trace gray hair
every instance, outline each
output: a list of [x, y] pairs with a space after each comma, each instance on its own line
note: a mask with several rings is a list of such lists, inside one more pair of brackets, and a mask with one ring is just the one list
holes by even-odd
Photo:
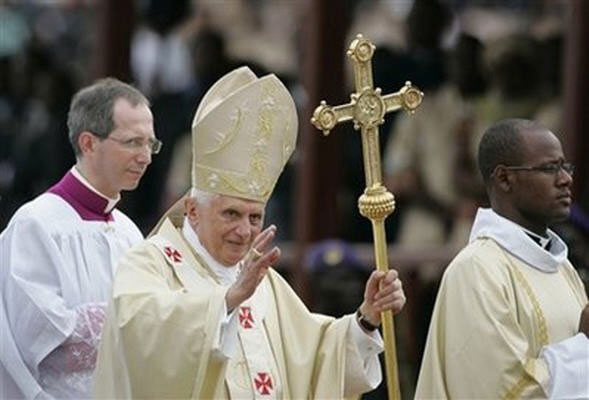
[[211, 203], [212, 201], [220, 196], [219, 194], [210, 192], [192, 187], [190, 193], [190, 197], [192, 197], [196, 199], [197, 203], [203, 205], [207, 205]]
[[134, 107], [140, 104], [150, 105], [149, 100], [138, 90], [130, 85], [113, 78], [105, 78], [97, 81], [90, 86], [83, 88], [74, 95], [71, 102], [67, 120], [67, 124], [69, 132], [69, 139], [77, 157], [81, 155], [81, 150], [78, 143], [79, 136], [82, 132], [87, 131], [102, 139], [107, 138], [111, 132], [115, 129], [113, 117], [115, 102], [119, 99], [125, 99]]

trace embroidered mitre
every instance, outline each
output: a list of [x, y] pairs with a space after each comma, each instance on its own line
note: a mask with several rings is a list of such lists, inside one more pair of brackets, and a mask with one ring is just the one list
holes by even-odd
[[269, 75], [259, 78], [247, 67], [241, 67], [224, 76], [211, 87], [203, 98], [196, 112], [192, 125], [193, 162], [192, 167], [192, 187], [205, 191], [262, 202], [266, 202], [271, 195], [278, 178], [295, 147], [298, 123], [294, 101], [286, 88], [275, 75]]

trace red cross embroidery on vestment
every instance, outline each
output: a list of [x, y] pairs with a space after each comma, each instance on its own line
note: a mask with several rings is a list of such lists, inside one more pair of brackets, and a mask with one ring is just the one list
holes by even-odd
[[239, 321], [241, 325], [244, 329], [249, 329], [253, 328], [254, 324], [254, 321], [250, 306], [248, 307], [243, 306], [245, 307], [240, 307], [239, 316]]
[[272, 377], [270, 373], [263, 372], [259, 372], [254, 380], [256, 390], [257, 390], [260, 395], [271, 395], [273, 390], [273, 384]]
[[164, 249], [165, 254], [175, 263], [177, 263], [181, 262], [182, 258], [182, 257], [181, 253], [177, 250], [169, 246], [164, 247]]

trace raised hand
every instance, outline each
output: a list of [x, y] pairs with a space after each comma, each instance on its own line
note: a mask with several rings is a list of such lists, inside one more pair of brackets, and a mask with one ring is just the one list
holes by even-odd
[[275, 225], [271, 225], [263, 231], [254, 239], [251, 249], [241, 263], [241, 269], [235, 283], [230, 287], [225, 296], [226, 300], [227, 308], [229, 312], [251, 296], [265, 275], [269, 267], [279, 259], [281, 252], [277, 246], [272, 247], [270, 250], [266, 250], [274, 239], [277, 229]]

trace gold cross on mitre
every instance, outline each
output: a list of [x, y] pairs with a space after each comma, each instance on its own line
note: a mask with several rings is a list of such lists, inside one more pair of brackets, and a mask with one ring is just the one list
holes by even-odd
[[[337, 106], [328, 106], [324, 100], [315, 110], [311, 122], [326, 135], [340, 122], [353, 120], [355, 129], [361, 131], [366, 187], [358, 202], [360, 214], [371, 220], [375, 247], [376, 268], [381, 271], [388, 271], [387, 247], [384, 221], [393, 211], [395, 206], [394, 197], [382, 184], [382, 172], [378, 133], [378, 126], [382, 124], [386, 113], [403, 108], [412, 115], [423, 100], [423, 93], [408, 82], [398, 92], [382, 96], [379, 88], [374, 89], [371, 60], [376, 47], [359, 33], [351, 43], [347, 54], [353, 61], [356, 92], [352, 94], [350, 103]], [[400, 399], [400, 393], [392, 313], [388, 311], [382, 314], [382, 321], [385, 346], [385, 359], [389, 399]]]

